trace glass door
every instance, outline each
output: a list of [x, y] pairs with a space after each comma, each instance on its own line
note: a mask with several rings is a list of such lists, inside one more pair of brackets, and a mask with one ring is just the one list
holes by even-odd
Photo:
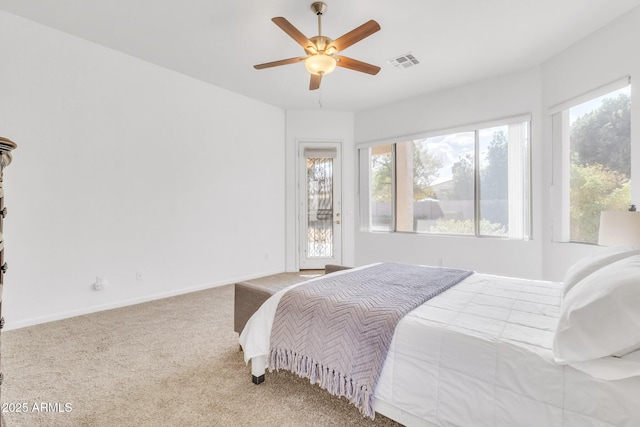
[[300, 237], [300, 269], [323, 269], [326, 264], [341, 264], [341, 225], [342, 221], [340, 207], [340, 164], [338, 156], [339, 144], [308, 145], [304, 144], [301, 148], [300, 168], [302, 172], [300, 176], [300, 208], [301, 212]]

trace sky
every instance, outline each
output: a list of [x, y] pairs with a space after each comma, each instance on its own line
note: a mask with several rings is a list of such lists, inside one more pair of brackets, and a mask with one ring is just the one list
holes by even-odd
[[[475, 151], [474, 147], [475, 143], [475, 133], [472, 131], [420, 139], [413, 142], [422, 142], [432, 154], [442, 162], [442, 167], [438, 176], [433, 182], [434, 186], [452, 179], [452, 168], [453, 164], [468, 154], [473, 156]], [[508, 125], [493, 128], [481, 129], [479, 136], [480, 147], [486, 147], [493, 138], [493, 133], [499, 131], [508, 132]], [[486, 152], [480, 151], [480, 158], [482, 159]]]

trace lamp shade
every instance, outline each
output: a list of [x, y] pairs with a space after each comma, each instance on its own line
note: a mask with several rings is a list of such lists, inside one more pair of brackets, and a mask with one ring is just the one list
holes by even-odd
[[325, 75], [330, 73], [334, 71], [336, 67], [336, 59], [330, 56], [321, 53], [315, 55], [309, 56], [305, 61], [305, 66], [308, 72], [312, 74], [319, 75]]
[[640, 212], [630, 211], [602, 211], [600, 217], [599, 235], [598, 244], [604, 246], [628, 246], [636, 248], [640, 248]]

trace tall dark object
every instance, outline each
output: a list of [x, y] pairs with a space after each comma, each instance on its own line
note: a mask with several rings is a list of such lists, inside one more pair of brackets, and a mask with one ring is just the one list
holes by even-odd
[[[4, 325], [4, 319], [1, 315], [2, 307], [2, 292], [4, 280], [3, 279], [7, 269], [7, 265], [4, 259], [4, 239], [2, 233], [2, 229], [3, 221], [7, 214], [7, 210], [4, 204], [4, 192], [2, 184], [2, 180], [3, 170], [11, 163], [12, 157], [11, 151], [17, 147], [15, 143], [8, 139], [0, 137], [0, 332]], [[2, 373], [0, 373], [0, 386], [1, 386], [3, 379]], [[4, 417], [0, 418], [0, 422], [4, 427]], [[0, 403], [1, 401], [1, 392], [0, 394]]]

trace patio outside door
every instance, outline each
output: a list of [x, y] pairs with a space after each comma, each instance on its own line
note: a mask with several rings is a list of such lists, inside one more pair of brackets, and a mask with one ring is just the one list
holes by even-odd
[[301, 143], [299, 147], [299, 183], [300, 193], [299, 197], [300, 225], [300, 269], [324, 269], [325, 264], [341, 264], [341, 225], [342, 221], [341, 210], [341, 180], [340, 143]]

